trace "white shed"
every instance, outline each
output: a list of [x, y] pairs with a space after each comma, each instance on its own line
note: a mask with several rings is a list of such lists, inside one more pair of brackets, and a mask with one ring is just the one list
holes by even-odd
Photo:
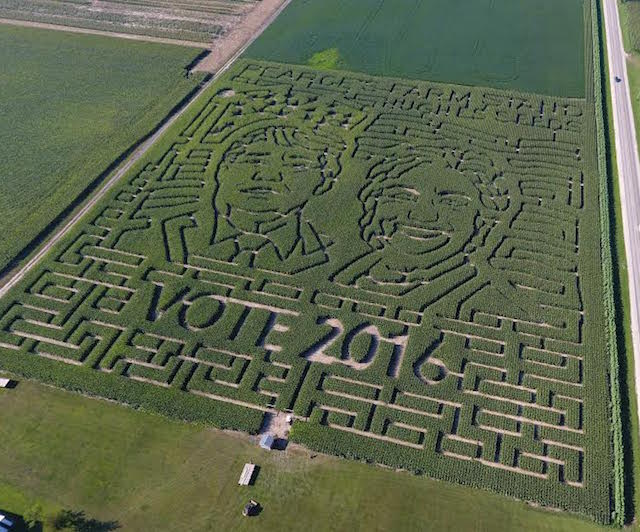
[[[12, 380], [4, 378], [0, 378], [0, 388], [7, 388], [11, 381]], [[0, 525], [2, 523], [1, 519], [0, 521]]]
[[251, 463], [246, 463], [242, 471], [238, 484], [243, 486], [250, 485], [255, 469], [255, 464]]

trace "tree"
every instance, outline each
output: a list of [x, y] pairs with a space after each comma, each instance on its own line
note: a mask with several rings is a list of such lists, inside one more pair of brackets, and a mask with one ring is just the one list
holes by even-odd
[[43, 517], [43, 509], [41, 503], [34, 503], [24, 512], [23, 517], [24, 520], [29, 529], [33, 529], [42, 521]]

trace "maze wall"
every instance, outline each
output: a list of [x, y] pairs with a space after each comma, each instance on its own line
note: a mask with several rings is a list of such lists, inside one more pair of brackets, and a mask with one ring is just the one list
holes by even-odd
[[0, 368], [194, 420], [208, 408], [215, 424], [256, 432], [265, 412], [292, 411], [297, 417], [292, 438], [313, 448], [483, 487], [608, 520], [611, 467], [606, 354], [604, 348], [593, 115], [591, 102], [335, 73], [243, 60], [212, 88], [199, 104], [50, 257], [0, 305]]

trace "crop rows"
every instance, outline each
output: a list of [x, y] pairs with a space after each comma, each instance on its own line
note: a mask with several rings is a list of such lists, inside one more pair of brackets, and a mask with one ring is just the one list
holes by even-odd
[[201, 13], [238, 15], [242, 13], [245, 9], [261, 0], [183, 0], [178, 2], [167, 0], [110, 0], [111, 3], [120, 4], [127, 6], [139, 6], [159, 8], [170, 8], [176, 10], [194, 11]]
[[593, 102], [343, 74], [244, 60], [239, 62], [94, 212], [92, 216], [0, 305], [0, 368], [174, 415], [255, 432], [265, 412], [289, 411], [297, 418], [291, 437], [312, 448], [493, 489], [544, 504], [585, 513], [604, 523], [610, 519], [611, 459], [602, 291], [598, 189]]
[[225, 34], [256, 2], [252, 0], [222, 0], [211, 2], [204, 2], [185, 0], [181, 2], [170, 2], [158, 0], [117, 0], [100, 2], [97, 6], [90, 2], [84, 2], [52, 0], [37, 0], [26, 3], [19, 0], [0, 0], [0, 17], [101, 30], [187, 40], [198, 42], [208, 42]]

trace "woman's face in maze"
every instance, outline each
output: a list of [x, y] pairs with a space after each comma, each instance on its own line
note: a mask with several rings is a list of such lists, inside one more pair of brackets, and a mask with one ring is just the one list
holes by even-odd
[[218, 199], [227, 204], [252, 212], [276, 212], [285, 214], [305, 203], [324, 180], [323, 171], [326, 162], [322, 148], [314, 149], [303, 143], [297, 142], [292, 135], [287, 135], [287, 141], [276, 142], [271, 135], [255, 137], [245, 142], [238, 142], [227, 152], [220, 169]]
[[426, 167], [418, 167], [396, 178], [389, 178], [377, 195], [374, 217], [372, 223], [373, 236], [387, 248], [394, 253], [419, 256], [435, 252], [447, 254], [460, 251], [474, 234], [479, 192], [469, 178], [453, 170], [433, 169]]

